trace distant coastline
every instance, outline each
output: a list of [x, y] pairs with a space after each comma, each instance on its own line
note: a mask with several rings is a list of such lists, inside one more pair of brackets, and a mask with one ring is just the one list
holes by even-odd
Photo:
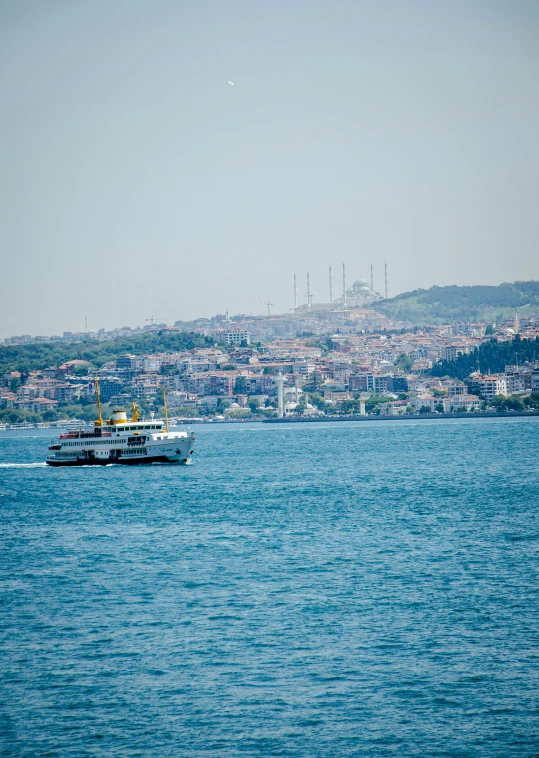
[[463, 419], [500, 418], [528, 417], [539, 416], [539, 411], [526, 411], [498, 412], [495, 411], [491, 412], [465, 413], [440, 414], [436, 413], [413, 414], [415, 415], [406, 414], [391, 416], [362, 416], [358, 415], [350, 416], [330, 416], [314, 417], [280, 418], [264, 419], [262, 423], [268, 423], [273, 424], [277, 423], [320, 422], [359, 421], [363, 422], [386, 421], [427, 420], [425, 419], [445, 420], [458, 418]]

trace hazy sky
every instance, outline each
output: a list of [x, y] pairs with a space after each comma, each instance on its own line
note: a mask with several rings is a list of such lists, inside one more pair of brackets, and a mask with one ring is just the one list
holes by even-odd
[[382, 287], [383, 261], [388, 260], [390, 294], [434, 284], [475, 284], [539, 278], [539, 2], [519, 0], [323, 0], [0, 0], [0, 92], [2, 107], [0, 150], [0, 335], [57, 333], [88, 328], [143, 325], [150, 316], [169, 321], [225, 312], [261, 313], [268, 298], [280, 312], [292, 307], [292, 275], [297, 272], [300, 296], [306, 295], [305, 274], [309, 270], [314, 301], [327, 300], [327, 267], [333, 263], [336, 290], [343, 260], [347, 265], [347, 281], [368, 276], [373, 261], [377, 286]]

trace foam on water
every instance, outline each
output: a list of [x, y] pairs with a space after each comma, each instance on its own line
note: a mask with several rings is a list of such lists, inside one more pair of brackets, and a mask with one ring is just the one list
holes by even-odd
[[14, 463], [0, 463], [0, 468], [41, 468], [47, 466], [46, 462], [21, 463], [17, 463], [13, 462]]

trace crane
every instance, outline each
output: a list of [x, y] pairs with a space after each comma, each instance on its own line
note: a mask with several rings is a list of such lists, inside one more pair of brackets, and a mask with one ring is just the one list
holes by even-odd
[[152, 314], [152, 318], [146, 318], [145, 320], [146, 322], [150, 322], [151, 325], [154, 325], [156, 321], [161, 322], [165, 322], [177, 320], [173, 317], [157, 319]]
[[270, 306], [273, 306], [273, 303], [269, 302], [269, 300], [265, 302], [258, 302], [255, 304], [259, 304], [264, 305], [267, 307], [267, 313], [268, 319], [270, 316]]

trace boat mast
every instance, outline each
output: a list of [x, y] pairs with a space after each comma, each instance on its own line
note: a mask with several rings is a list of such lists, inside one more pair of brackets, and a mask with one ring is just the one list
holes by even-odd
[[170, 431], [169, 430], [168, 417], [166, 401], [166, 393], [164, 385], [162, 387], [163, 400], [164, 404], [165, 424], [166, 432]]
[[140, 419], [140, 415], [136, 404], [134, 400], [132, 403], [132, 416], [131, 420], [132, 422], [136, 422]]
[[98, 415], [98, 419], [95, 423], [95, 425], [100, 427], [103, 425], [101, 404], [98, 374], [96, 370], [95, 380], [96, 392], [97, 397]]

